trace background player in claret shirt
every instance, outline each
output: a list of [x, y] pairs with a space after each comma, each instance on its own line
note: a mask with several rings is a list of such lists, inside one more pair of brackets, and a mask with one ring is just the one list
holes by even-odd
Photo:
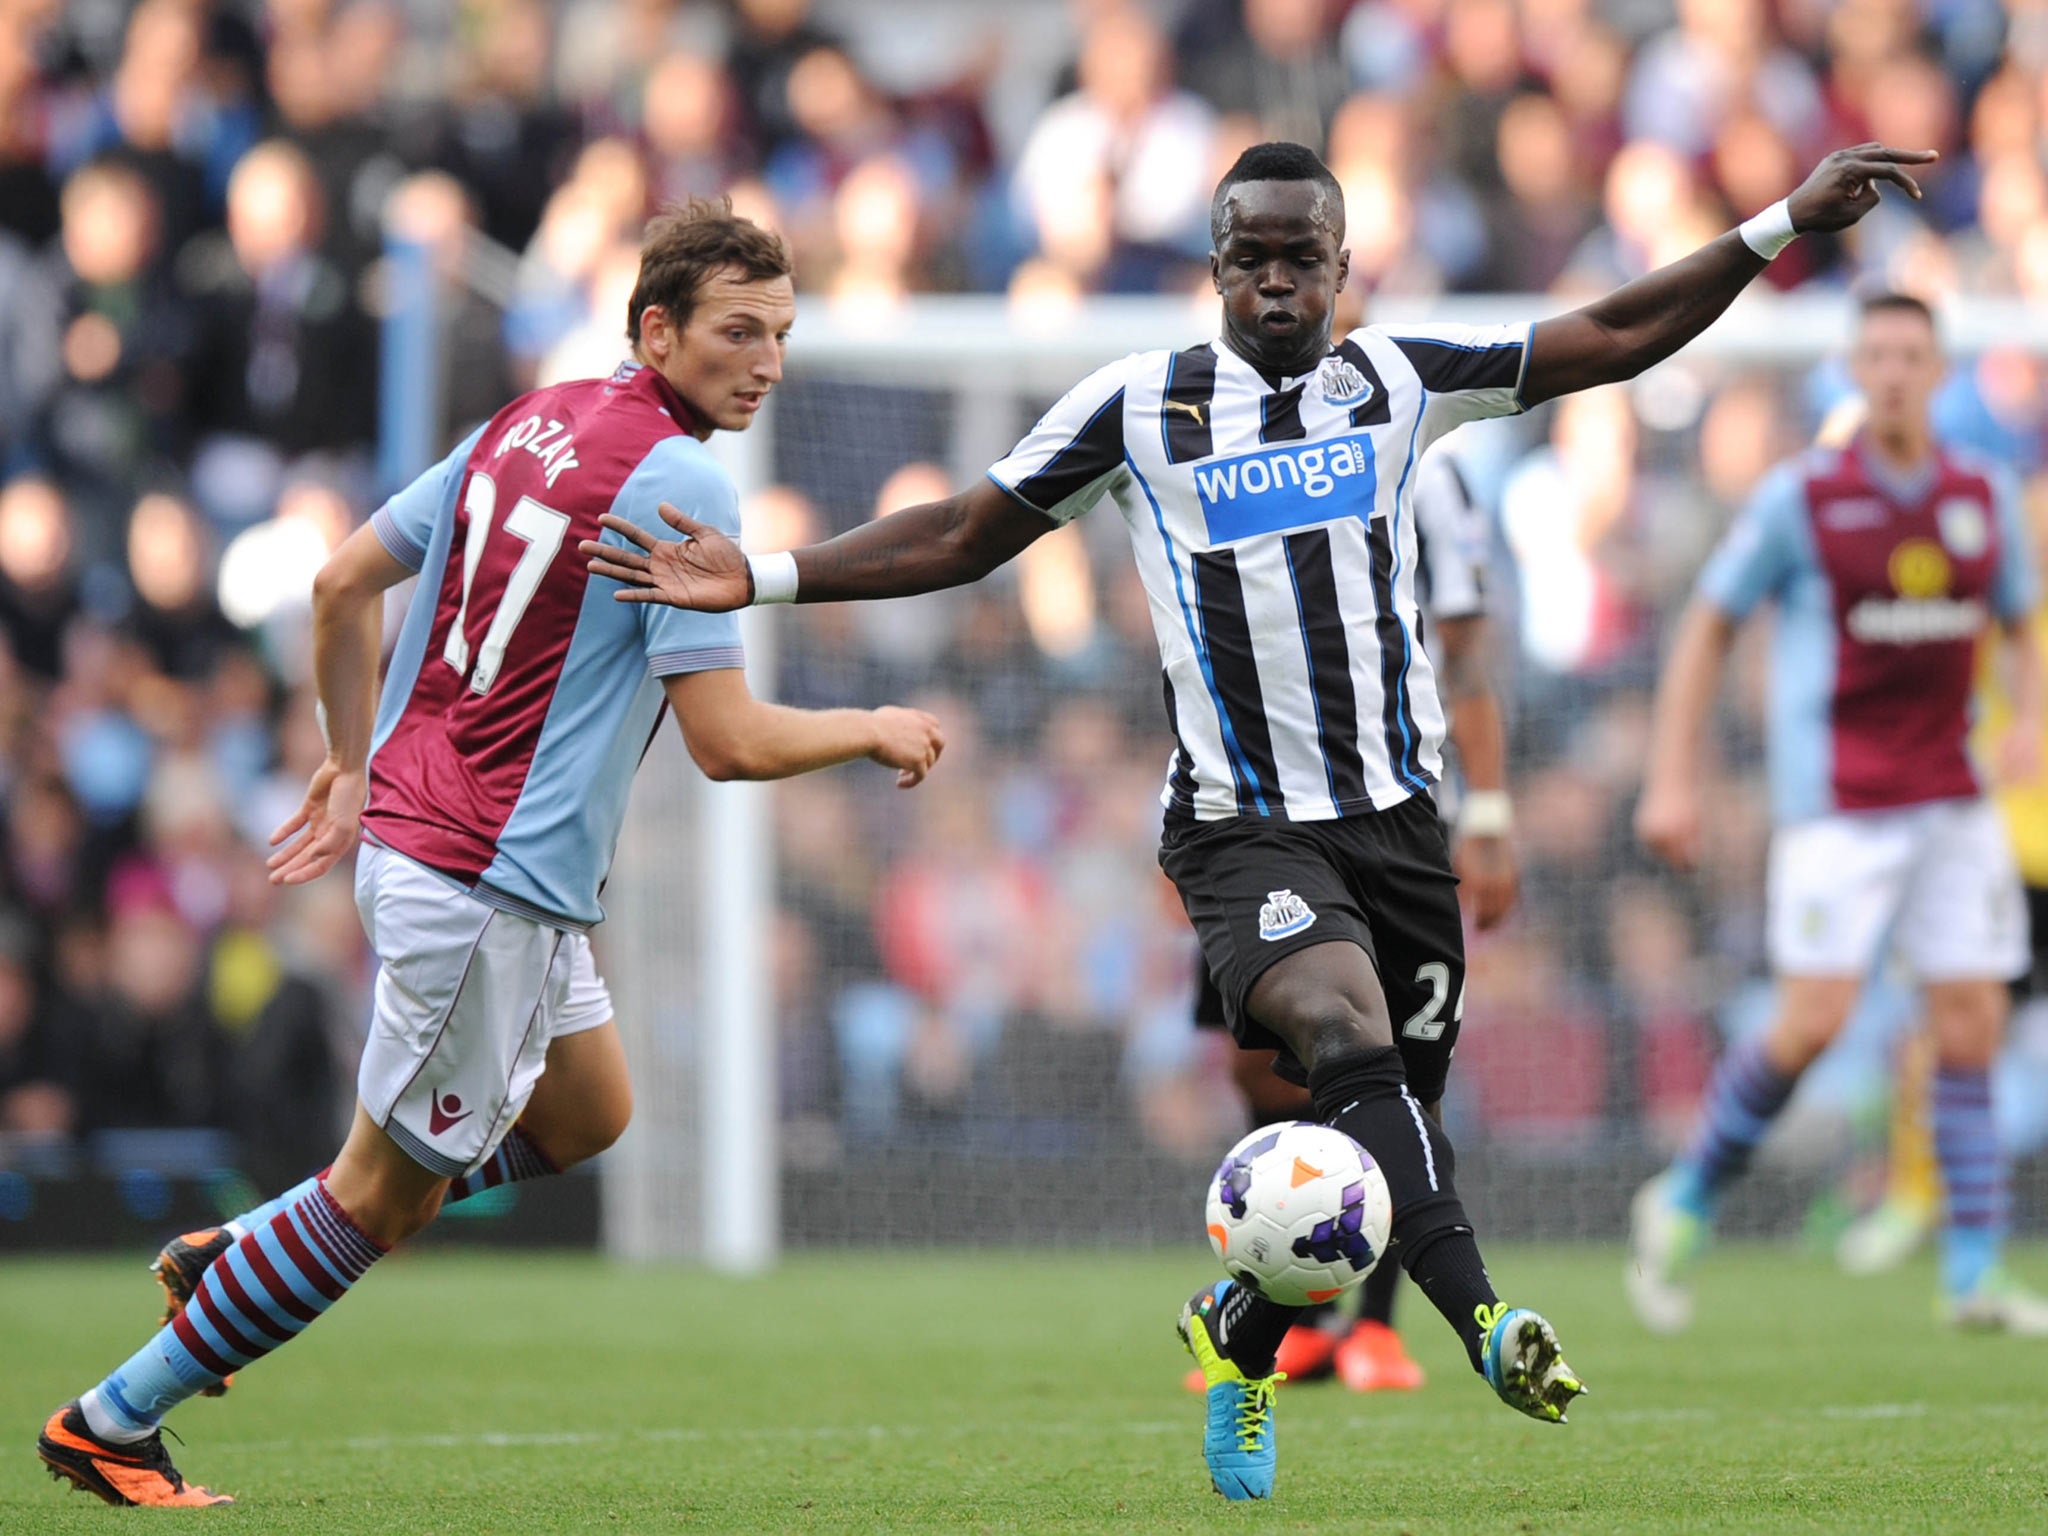
[[[1368, 1148], [1392, 1190], [1394, 1254], [1463, 1340], [1473, 1367], [1509, 1406], [1554, 1423], [1582, 1389], [1545, 1318], [1497, 1298], [1454, 1183], [1453, 1152], [1435, 1118], [1462, 1012], [1463, 936], [1444, 832], [1429, 797], [1444, 726], [1430, 662], [1417, 644], [1411, 472], [1420, 453], [1458, 424], [1636, 375], [1702, 332], [1801, 230], [1839, 230], [1875, 207], [1881, 182], [1919, 193], [1903, 166], [1935, 157], [1869, 145], [1832, 154], [1789, 199], [1689, 256], [1572, 313], [1524, 327], [1366, 326], [1332, 342], [1332, 309], [1347, 272], [1342, 191], [1325, 165], [1299, 144], [1252, 147], [1223, 178], [1212, 201], [1212, 277], [1223, 306], [1219, 339], [1194, 349], [1133, 354], [1085, 378], [977, 485], [818, 545], [751, 562], [715, 526], [664, 513], [687, 541], [658, 540], [630, 520], [606, 523], [636, 548], [586, 545], [596, 571], [626, 583], [620, 597], [720, 612], [756, 601], [827, 601], [908, 595], [972, 582], [1108, 496], [1122, 512], [1151, 606], [1177, 748], [1169, 767], [1161, 861], [1187, 908], [1234, 1034], [1309, 1086], [1317, 1113]], [[1190, 1299], [1178, 1326], [1209, 1381], [1204, 1451], [1213, 1485], [1229, 1498], [1266, 1497], [1272, 1489], [1274, 1353], [1296, 1312], [1223, 1280]]]
[[[327, 873], [365, 837], [356, 872], [357, 905], [380, 966], [353, 1127], [332, 1168], [214, 1233], [190, 1234], [158, 1261], [173, 1307], [165, 1328], [96, 1387], [51, 1416], [38, 1447], [50, 1467], [112, 1503], [195, 1505], [225, 1501], [182, 1480], [164, 1452], [157, 1424], [170, 1408], [297, 1336], [389, 1250], [430, 1222], [444, 1201], [500, 1181], [549, 1174], [605, 1149], [625, 1128], [631, 1097], [623, 1054], [587, 937], [624, 820], [629, 784], [665, 708], [674, 711], [692, 757], [711, 778], [777, 778], [866, 757], [896, 770], [903, 788], [922, 782], [944, 745], [935, 720], [913, 709], [801, 711], [759, 702], [748, 692], [733, 618], [616, 605], [576, 551], [606, 515], [651, 530], [664, 500], [737, 537], [736, 492], [702, 444], [715, 430], [744, 431], [779, 377], [795, 305], [786, 248], [722, 203], [695, 203], [650, 225], [627, 321], [635, 358], [609, 378], [555, 386], [518, 398], [350, 537], [319, 575], [314, 592], [315, 673], [331, 745], [299, 811], [277, 832], [272, 880], [295, 885]], [[420, 576], [378, 705], [382, 593], [416, 572]]]
[[[1478, 930], [1492, 929], [1511, 912], [1518, 892], [1517, 862], [1511, 838], [1512, 809], [1507, 790], [1503, 718], [1490, 673], [1486, 565], [1490, 533], [1485, 512], [1474, 503], [1456, 459], [1447, 446], [1434, 450], [1416, 466], [1414, 501], [1419, 603], [1426, 621], [1425, 644], [1440, 677], [1448, 735], [1459, 769], [1456, 793], [1444, 807], [1462, 908]], [[1276, 1353], [1276, 1365], [1291, 1385], [1334, 1377], [1356, 1392], [1418, 1390], [1426, 1378], [1392, 1326], [1401, 1266], [1381, 1263], [1354, 1293], [1309, 1309], [1289, 1329]], [[1273, 1072], [1274, 1051], [1238, 1049], [1231, 1068], [1253, 1126], [1314, 1118], [1313, 1100], [1303, 1087]], [[1227, 1029], [1223, 1000], [1204, 968], [1195, 1005], [1196, 1028]], [[1206, 1376], [1198, 1366], [1186, 1378], [1190, 1390], [1206, 1391]]]
[[1889, 940], [1921, 985], [1936, 1056], [1933, 1139], [1948, 1197], [1943, 1232], [1941, 1315], [1959, 1325], [2048, 1334], [2048, 1304], [2018, 1289], [1998, 1266], [2008, 1221], [2005, 1169], [1992, 1116], [1990, 1069], [2008, 1014], [2007, 983], [2028, 967], [2027, 913], [2004, 829], [1967, 754], [1979, 635], [1997, 629], [2014, 704], [2000, 766], [2011, 778], [2030, 778], [2038, 757], [2043, 703], [2040, 660], [2026, 629], [2038, 592], [2015, 485], [1995, 468], [1936, 443], [1928, 404], [1945, 371], [1934, 316], [1917, 299], [1885, 294], [1862, 305], [1850, 362], [1869, 414], [1847, 447], [1815, 450], [1771, 474], [1704, 572], [1666, 664], [1637, 831], [1652, 849], [1682, 867], [1697, 861], [1701, 836], [1699, 777], [1704, 728], [1736, 626], [1766, 598], [1776, 600], [1770, 746], [1775, 823], [1769, 875], [1770, 949], [1780, 995], [1771, 1025], [1731, 1049], [1715, 1072], [1694, 1144], [1635, 1199], [1628, 1291], [1646, 1326], [1676, 1332], [1692, 1319], [1684, 1268], [1706, 1240], [1720, 1194], [1739, 1175], [1805, 1069], [1835, 1037]]

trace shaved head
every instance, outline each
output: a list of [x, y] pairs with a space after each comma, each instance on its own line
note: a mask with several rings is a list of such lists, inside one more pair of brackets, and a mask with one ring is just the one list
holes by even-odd
[[1219, 248], [1226, 242], [1237, 214], [1237, 189], [1247, 184], [1266, 182], [1305, 182], [1313, 185], [1316, 193], [1308, 206], [1309, 217], [1341, 247], [1345, 230], [1345, 214], [1342, 190], [1333, 174], [1314, 152], [1300, 144], [1278, 141], [1258, 144], [1246, 150], [1223, 176], [1214, 193], [1210, 211], [1212, 246]]

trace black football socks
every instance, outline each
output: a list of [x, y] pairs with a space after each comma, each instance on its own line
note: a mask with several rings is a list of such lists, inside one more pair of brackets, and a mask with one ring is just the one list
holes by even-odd
[[1235, 1364], [1246, 1377], [1256, 1379], [1273, 1374], [1278, 1348], [1287, 1331], [1307, 1309], [1285, 1306], [1258, 1295], [1241, 1283], [1233, 1283], [1225, 1292], [1217, 1310], [1212, 1331], [1218, 1351]]
[[1378, 1264], [1366, 1280], [1361, 1290], [1359, 1317], [1361, 1321], [1369, 1321], [1392, 1327], [1394, 1299], [1402, 1271], [1398, 1261], [1388, 1258]]
[[1476, 1319], [1477, 1309], [1497, 1302], [1468, 1219], [1453, 1184], [1455, 1157], [1446, 1135], [1409, 1092], [1398, 1050], [1392, 1046], [1354, 1051], [1319, 1063], [1310, 1072], [1310, 1087], [1318, 1114], [1369, 1150], [1389, 1185], [1393, 1214], [1390, 1250], [1463, 1339], [1476, 1371], [1484, 1334]]

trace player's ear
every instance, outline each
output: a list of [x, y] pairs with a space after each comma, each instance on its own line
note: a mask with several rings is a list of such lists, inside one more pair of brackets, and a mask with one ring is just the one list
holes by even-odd
[[1223, 284], [1221, 278], [1221, 270], [1220, 255], [1213, 247], [1209, 255], [1209, 264], [1213, 288], [1220, 296], [1223, 292]]
[[1349, 263], [1349, 249], [1340, 242], [1335, 267], [1335, 292], [1342, 293], [1348, 281]]
[[640, 347], [649, 359], [657, 362], [665, 359], [673, 343], [674, 333], [666, 308], [657, 304], [649, 304], [642, 311], [640, 326]]

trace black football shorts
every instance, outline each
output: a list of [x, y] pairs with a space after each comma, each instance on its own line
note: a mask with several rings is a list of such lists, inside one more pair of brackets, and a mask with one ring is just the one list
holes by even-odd
[[1382, 985], [1411, 1092], [1425, 1105], [1441, 1097], [1459, 1030], [1465, 974], [1462, 925], [1445, 830], [1430, 796], [1422, 794], [1384, 810], [1324, 821], [1299, 822], [1247, 815], [1219, 821], [1170, 820], [1162, 840], [1160, 864], [1175, 886], [1197, 935], [1206, 974], [1197, 1023], [1223, 1023], [1244, 1049], [1277, 1049], [1276, 1072], [1302, 1083], [1306, 1073], [1281, 1040], [1249, 1017], [1245, 1006], [1257, 981], [1272, 964], [1300, 950], [1333, 941], [1353, 942], [1371, 957]]

